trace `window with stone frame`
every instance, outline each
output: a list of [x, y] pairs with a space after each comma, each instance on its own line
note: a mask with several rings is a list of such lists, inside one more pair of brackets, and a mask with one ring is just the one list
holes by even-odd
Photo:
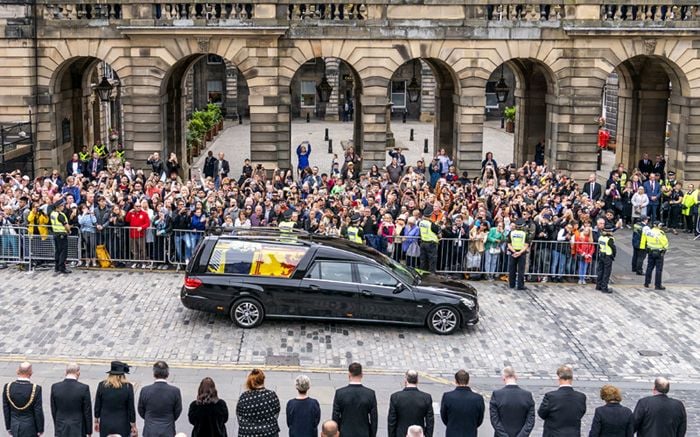
[[391, 97], [392, 109], [401, 109], [406, 108], [406, 99], [407, 101], [406, 92], [406, 80], [394, 80], [391, 84]]
[[299, 82], [301, 87], [300, 92], [300, 106], [303, 108], [315, 108], [316, 104], [316, 85], [315, 81], [309, 80], [303, 80]]

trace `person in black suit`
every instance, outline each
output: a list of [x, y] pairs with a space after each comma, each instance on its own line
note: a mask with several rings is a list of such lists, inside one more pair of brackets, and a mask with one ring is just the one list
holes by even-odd
[[490, 401], [490, 420], [495, 432], [495, 437], [525, 437], [530, 435], [535, 423], [535, 404], [532, 393], [521, 388], [517, 384], [517, 377], [515, 371], [511, 366], [503, 368], [502, 375], [505, 387], [494, 391]]
[[34, 384], [30, 381], [32, 374], [32, 364], [24, 362], [18, 367], [16, 381], [5, 384], [3, 391], [3, 411], [7, 433], [13, 437], [35, 437], [44, 433], [44, 418], [42, 406], [42, 393], [41, 386]]
[[193, 426], [192, 437], [227, 437], [226, 423], [229, 417], [229, 413], [226, 402], [218, 397], [217, 389], [213, 380], [206, 376], [201, 382], [198, 390], [197, 399], [190, 404], [188, 414], [188, 420]]
[[586, 398], [585, 394], [575, 391], [572, 386], [573, 376], [573, 370], [571, 366], [563, 365], [557, 369], [557, 373], [560, 389], [546, 393], [542, 401], [538, 410], [538, 416], [545, 421], [543, 431], [543, 437], [566, 435], [574, 435], [579, 436], [581, 432], [581, 419], [584, 415], [586, 411]]
[[620, 390], [616, 387], [611, 385], [604, 385], [600, 391], [600, 398], [607, 403], [603, 406], [596, 408], [592, 425], [589, 433], [589, 437], [632, 437], [634, 433], [634, 424], [632, 411], [628, 408], [621, 405], [622, 398]]
[[657, 377], [654, 382], [653, 395], [639, 400], [634, 410], [634, 428], [638, 437], [653, 437], [657, 436], [672, 437], [682, 437], [686, 435], [687, 423], [687, 417], [685, 408], [682, 402], [667, 396], [670, 388], [670, 383], [665, 377]]
[[338, 425], [341, 437], [375, 437], [377, 433], [378, 421], [377, 403], [376, 396], [374, 391], [362, 385], [362, 365], [355, 362], [348, 367], [349, 377], [349, 382], [348, 386], [338, 389], [334, 396], [332, 412], [332, 418]]
[[104, 161], [102, 160], [97, 152], [94, 152], [91, 159], [87, 162], [87, 167], [83, 169], [89, 174], [91, 180], [96, 180], [100, 172], [104, 169]]
[[208, 151], [207, 157], [205, 159], [203, 167], [202, 172], [205, 178], [210, 178], [214, 179], [217, 175], [218, 165], [218, 161], [213, 155], [213, 151]]
[[182, 411], [182, 402], [180, 389], [167, 383], [167, 379], [169, 376], [169, 368], [166, 362], [162, 361], [157, 361], [153, 367], [153, 376], [155, 380], [153, 384], [144, 387], [140, 392], [137, 409], [139, 414], [144, 420], [144, 424], [143, 437], [173, 437], [176, 433], [175, 423]]
[[591, 199], [596, 201], [601, 199], [603, 193], [601, 184], [596, 182], [596, 174], [592, 173], [589, 177], [587, 182], [583, 186], [582, 192], [588, 195]]
[[441, 418], [446, 427], [445, 437], [476, 437], [478, 428], [483, 422], [485, 407], [483, 396], [473, 392], [468, 385], [470, 377], [468, 372], [462, 369], [456, 372], [455, 377], [456, 388], [452, 391], [444, 393], [442, 399], [440, 412]]
[[666, 174], [665, 169], [666, 161], [662, 155], [657, 155], [656, 160], [653, 167], [653, 173], [658, 175], [660, 176], [660, 180], [665, 180], [666, 178]]
[[97, 388], [94, 409], [95, 425], [94, 430], [104, 437], [111, 435], [118, 435], [126, 437], [137, 433], [134, 389], [132, 384], [127, 381], [126, 375], [131, 370], [127, 364], [119, 361], [112, 361], [106, 380], [100, 382]]
[[418, 379], [418, 373], [414, 370], [408, 370], [405, 375], [405, 388], [401, 391], [392, 394], [390, 400], [388, 418], [388, 437], [405, 437], [410, 426], [415, 425], [422, 427], [426, 437], [432, 437], [434, 426], [434, 416], [432, 404], [432, 398], [430, 394], [421, 391], [417, 389]]
[[649, 159], [649, 157], [648, 153], [644, 153], [642, 157], [643, 158], [639, 160], [637, 168], [645, 177], [652, 173], [654, 167], [654, 163]]
[[85, 164], [79, 160], [79, 157], [77, 153], [74, 153], [71, 160], [67, 162], [66, 167], [66, 177], [70, 176], [74, 176], [78, 174], [83, 174], [84, 170], [83, 165]]
[[80, 368], [78, 364], [72, 363], [67, 365], [64, 380], [54, 384], [51, 389], [50, 400], [51, 411], [54, 423], [54, 432], [56, 437], [82, 437], [92, 434], [92, 405], [89, 386], [78, 381], [80, 374]]

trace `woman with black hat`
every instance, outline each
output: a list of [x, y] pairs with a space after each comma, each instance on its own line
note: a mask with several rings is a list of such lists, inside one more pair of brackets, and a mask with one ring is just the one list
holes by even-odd
[[100, 433], [100, 437], [104, 437], [115, 434], [125, 437], [137, 435], [136, 423], [136, 416], [133, 385], [127, 381], [126, 376], [130, 370], [128, 364], [118, 361], [113, 361], [106, 379], [99, 383], [96, 394], [94, 411], [95, 415], [95, 431]]

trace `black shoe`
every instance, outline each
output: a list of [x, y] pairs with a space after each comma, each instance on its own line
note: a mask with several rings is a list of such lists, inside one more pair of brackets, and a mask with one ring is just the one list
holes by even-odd
[[649, 288], [649, 284], [645, 283], [644, 286], [644, 287]]
[[655, 290], [660, 290], [662, 291], [666, 289], [666, 287], [662, 286], [659, 286], [655, 287]]
[[599, 286], [596, 286], [595, 290], [599, 291], [603, 291], [602, 290]]
[[646, 274], [642, 273], [644, 272], [638, 271], [637, 270], [636, 275], [643, 276]]
[[63, 270], [62, 270], [58, 273], [66, 274], [70, 274], [73, 272], [70, 270], [65, 269]]
[[612, 290], [608, 289], [604, 289], [606, 290], [601, 290], [601, 292], [607, 294], [611, 294], [613, 293]]
[[526, 287], [518, 287], [517, 290], [521, 291], [525, 291], [529, 289]]

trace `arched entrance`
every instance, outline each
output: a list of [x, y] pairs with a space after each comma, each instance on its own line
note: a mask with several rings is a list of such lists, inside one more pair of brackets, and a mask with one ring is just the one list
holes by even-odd
[[187, 124], [194, 111], [206, 109], [208, 104], [215, 104], [221, 108], [224, 119], [234, 120], [228, 123], [228, 129], [236, 129], [241, 131], [235, 144], [236, 150], [226, 151], [227, 159], [242, 161], [250, 155], [249, 124], [243, 121], [249, 116], [248, 98], [249, 94], [247, 83], [240, 70], [229, 61], [217, 54], [193, 54], [180, 60], [172, 67], [164, 79], [161, 89], [161, 98], [163, 133], [163, 154], [175, 153], [186, 171], [191, 164], [186, 157], [194, 158], [192, 148], [199, 153], [203, 153], [208, 144], [193, 144], [192, 134], [188, 136]]
[[[109, 64], [95, 57], [77, 57], [66, 61], [57, 71], [54, 77], [52, 98], [54, 135], [57, 162], [61, 166], [70, 159], [72, 154], [81, 151], [85, 145], [89, 151], [96, 144], [104, 144], [110, 151], [123, 141], [124, 131], [121, 81]], [[101, 94], [95, 91], [100, 87], [110, 90]]]
[[295, 71], [290, 83], [291, 164], [296, 169], [298, 162], [296, 147], [304, 141], [308, 141], [313, 145], [309, 164], [318, 166], [321, 172], [327, 172], [331, 167], [333, 155], [337, 155], [342, 164], [344, 150], [352, 146], [358, 154], [362, 154], [362, 85], [357, 71], [346, 61], [335, 57], [317, 57], [304, 63]]
[[[487, 121], [484, 134], [483, 153], [492, 152], [499, 165], [514, 163], [517, 167], [522, 166], [525, 161], [540, 161], [547, 160], [551, 167], [556, 165], [556, 142], [552, 135], [554, 131], [550, 123], [552, 108], [548, 101], [553, 101], [554, 89], [553, 73], [542, 62], [532, 59], [516, 58], [507, 61], [497, 67], [492, 73], [486, 85], [486, 103], [485, 112]], [[540, 153], [536, 156], [537, 146], [544, 147], [544, 154]]]
[[[459, 132], [457, 120], [458, 108], [458, 92], [452, 69], [443, 61], [435, 58], [414, 58], [401, 65], [393, 74], [389, 84], [388, 95], [390, 104], [389, 147], [393, 144], [406, 150], [407, 160], [411, 166], [420, 158], [426, 159], [426, 164], [442, 147], [456, 164], [459, 160], [457, 155], [457, 145], [459, 141]], [[411, 129], [414, 135], [411, 139]]]
[[605, 123], [610, 130], [614, 128], [615, 148], [615, 162], [621, 163], [629, 170], [636, 168], [645, 153], [653, 163], [658, 158], [665, 161], [665, 171], [672, 170], [676, 171], [678, 179], [682, 180], [685, 167], [685, 156], [687, 133], [687, 120], [690, 109], [687, 102], [686, 95], [688, 88], [685, 76], [676, 65], [667, 59], [656, 56], [641, 55], [630, 58], [618, 65], [608, 79], [605, 91], [606, 95], [616, 95], [617, 99], [604, 97]]

